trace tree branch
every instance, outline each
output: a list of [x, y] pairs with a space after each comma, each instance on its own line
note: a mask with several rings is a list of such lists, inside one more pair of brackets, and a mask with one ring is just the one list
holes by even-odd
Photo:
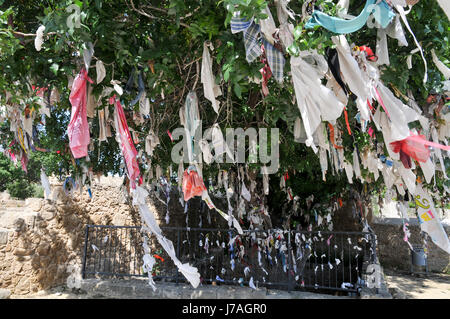
[[[133, 0], [130, 0], [131, 5], [132, 9], [138, 13], [147, 17], [151, 19], [166, 20], [162, 18], [161, 17], [157, 17], [148, 13], [147, 13], [142, 10], [137, 9], [134, 4]], [[165, 15], [169, 15], [167, 11], [163, 9], [157, 8], [150, 6], [145, 6], [153, 10], [161, 12], [167, 14]], [[189, 28], [190, 26], [182, 22], [179, 22], [180, 25], [184, 27]]]
[[[18, 31], [10, 30], [13, 34], [25, 37], [36, 37], [36, 34], [34, 33], [23, 33]], [[58, 33], [56, 32], [50, 32], [48, 33], [43, 34], [45, 35], [54, 35]]]

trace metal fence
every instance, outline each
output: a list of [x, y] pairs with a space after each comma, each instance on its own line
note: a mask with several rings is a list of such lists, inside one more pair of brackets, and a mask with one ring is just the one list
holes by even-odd
[[[162, 227], [163, 234], [173, 242], [179, 260], [183, 263], [188, 263], [198, 268], [203, 283], [213, 282], [226, 284], [247, 285], [252, 281], [257, 286], [264, 286], [276, 289], [320, 289], [356, 292], [365, 279], [365, 269], [369, 263], [376, 263], [376, 239], [373, 233], [355, 232], [256, 230], [244, 231], [244, 235], [239, 235], [231, 229], [183, 228]], [[155, 280], [178, 282], [186, 281], [170, 258], [161, 247], [155, 237], [141, 231], [140, 227], [122, 226], [87, 225], [86, 230], [82, 273], [84, 278], [95, 276], [108, 277], [133, 276], [147, 276], [143, 269], [143, 236], [147, 236], [147, 242], [157, 262], [151, 271]]]

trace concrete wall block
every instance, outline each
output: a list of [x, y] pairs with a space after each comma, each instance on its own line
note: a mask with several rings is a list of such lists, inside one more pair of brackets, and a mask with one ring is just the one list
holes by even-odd
[[257, 290], [251, 289], [247, 287], [241, 288], [243, 287], [227, 287], [226, 289], [224, 288], [218, 290], [217, 297], [219, 299], [265, 299], [267, 295], [267, 289], [263, 287], [258, 288]]
[[0, 299], [9, 299], [10, 295], [11, 295], [11, 291], [7, 289], [0, 288]]
[[184, 299], [217, 299], [218, 297], [218, 288], [216, 287], [203, 286], [195, 289], [191, 287], [183, 286], [180, 288], [181, 292], [181, 298]]

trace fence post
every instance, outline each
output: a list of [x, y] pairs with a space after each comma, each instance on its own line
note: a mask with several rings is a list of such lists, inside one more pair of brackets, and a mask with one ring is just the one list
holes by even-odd
[[84, 252], [83, 260], [82, 273], [82, 279], [85, 279], [86, 264], [87, 260], [87, 249], [88, 241], [89, 229], [89, 225], [86, 225], [85, 237]]
[[291, 292], [293, 285], [291, 272], [293, 271], [292, 253], [291, 240], [291, 232], [289, 229], [288, 234], [288, 241], [287, 245], [288, 255], [288, 292]]
[[[180, 228], [177, 228], [177, 258], [180, 258]], [[176, 267], [176, 285], [178, 285], [179, 279], [179, 274], [178, 267]]]
[[[371, 232], [371, 236], [372, 242], [371, 244], [373, 252], [373, 263], [378, 264], [379, 266], [379, 262], [376, 250], [377, 237], [375, 233]], [[378, 287], [376, 287], [376, 293], [379, 294], [380, 288]]]

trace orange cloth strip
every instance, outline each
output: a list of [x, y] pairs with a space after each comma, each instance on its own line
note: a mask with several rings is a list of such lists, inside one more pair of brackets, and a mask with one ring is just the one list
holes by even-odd
[[330, 139], [332, 143], [333, 146], [337, 149], [343, 149], [343, 146], [339, 146], [335, 144], [335, 142], [334, 127], [329, 123], [328, 122], [328, 126], [330, 130]]

